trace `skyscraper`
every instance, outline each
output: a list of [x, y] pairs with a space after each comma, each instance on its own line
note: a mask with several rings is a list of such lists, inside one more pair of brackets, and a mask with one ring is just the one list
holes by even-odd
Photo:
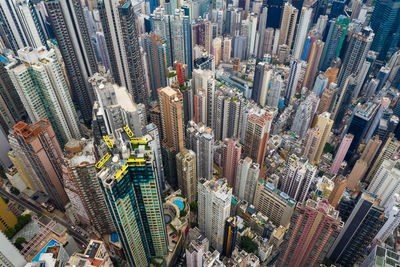
[[196, 163], [196, 154], [192, 150], [182, 149], [176, 156], [176, 161], [178, 181], [178, 185], [179, 189], [181, 189], [183, 194], [190, 203], [195, 202], [197, 198], [197, 184], [198, 178], [197, 180]]
[[46, 119], [50, 121], [60, 144], [64, 144], [71, 138], [80, 138], [80, 128], [78, 119], [69, 91], [67, 84], [62, 73], [60, 64], [57, 60], [54, 50], [47, 50], [43, 47], [37, 49], [27, 48], [17, 51], [22, 63], [9, 68], [8, 71], [11, 79], [29, 116], [31, 121], [35, 122], [41, 119]]
[[301, 74], [302, 66], [306, 62], [297, 60], [292, 60], [290, 68], [290, 71], [287, 85], [285, 95], [285, 103], [288, 104], [293, 98], [296, 92], [299, 82]]
[[235, 189], [236, 185], [237, 169], [240, 158], [241, 157], [242, 145], [240, 144], [238, 139], [234, 139], [228, 138], [224, 140], [223, 159], [222, 158], [223, 164], [223, 177], [227, 179], [227, 184]]
[[86, 211], [89, 216], [90, 222], [99, 233], [104, 234], [109, 234], [115, 231], [111, 216], [106, 206], [105, 200], [101, 190], [100, 185], [96, 176], [97, 172], [95, 167], [96, 161], [94, 155], [94, 146], [93, 141], [88, 140], [80, 141], [72, 139], [65, 145], [66, 151], [65, 166], [67, 170], [67, 173], [76, 189]]
[[294, 45], [293, 55], [295, 59], [301, 59], [302, 54], [305, 41], [306, 37], [307, 34], [310, 26], [312, 13], [312, 8], [308, 7], [302, 7], [301, 10], [299, 24], [297, 31], [295, 40]]
[[337, 151], [334, 159], [330, 169], [330, 173], [331, 175], [335, 175], [337, 174], [346, 155], [352, 141], [354, 137], [352, 134], [346, 134], [342, 140], [340, 145]]
[[150, 85], [152, 101], [158, 99], [157, 89], [161, 87], [165, 87], [167, 84], [166, 80], [167, 70], [167, 55], [166, 57], [167, 49], [166, 42], [158, 35], [152, 32], [143, 36], [143, 42], [147, 56], [150, 78]]
[[46, 120], [42, 119], [33, 124], [29, 125], [23, 122], [17, 123], [14, 127], [13, 135], [17, 140], [19, 144], [12, 148], [18, 150], [24, 154], [33, 168], [33, 170], [38, 177], [46, 192], [57, 208], [63, 211], [65, 206], [69, 201], [62, 184], [62, 170], [60, 162], [63, 162], [62, 157], [62, 151], [58, 143], [54, 132], [50, 123]]
[[214, 135], [212, 129], [201, 124], [196, 124], [192, 121], [189, 121], [186, 131], [186, 140], [185, 144], [187, 148], [193, 150], [196, 154], [196, 170], [198, 179], [202, 178], [211, 179], [213, 174], [213, 166], [214, 144]]
[[327, 37], [326, 42], [319, 65], [319, 69], [325, 71], [330, 65], [333, 60], [339, 56], [346, 34], [350, 20], [350, 19], [343, 16], [339, 16], [338, 18], [329, 22], [329, 31]]
[[148, 145], [148, 140], [141, 138], [136, 138], [130, 144], [129, 158], [120, 159], [113, 165], [104, 169], [98, 173], [99, 182], [106, 200], [107, 207], [112, 216], [112, 219], [120, 239], [126, 258], [130, 266], [146, 266], [150, 264], [151, 258], [162, 257], [167, 254], [167, 241], [162, 200], [159, 188], [157, 174], [157, 167], [152, 151]]
[[288, 232], [286, 233], [281, 256], [278, 258], [278, 266], [317, 266], [323, 261], [327, 253], [343, 227], [343, 223], [339, 216], [339, 212], [325, 200], [316, 201], [309, 199], [306, 202], [300, 203], [297, 206], [291, 220]]
[[372, 138], [371, 138], [364, 149], [364, 150], [361, 156], [356, 162], [351, 172], [348, 177], [348, 187], [350, 190], [354, 190], [360, 181], [365, 175], [368, 169], [371, 165], [375, 156], [379, 149], [381, 145], [382, 141], [376, 136]]
[[267, 22], [267, 27], [271, 27], [276, 29], [280, 27], [281, 20], [284, 6], [284, 1], [282, 0], [264, 0], [263, 3], [263, 7], [267, 7], [268, 9]]
[[335, 180], [334, 188], [333, 189], [329, 197], [329, 203], [335, 208], [336, 208], [347, 185], [347, 179], [343, 176], [338, 176]]
[[249, 203], [253, 203], [254, 196], [257, 182], [259, 175], [260, 169], [260, 165], [256, 163], [253, 163], [249, 157], [244, 158], [246, 159], [242, 159], [238, 162], [237, 171], [236, 184], [235, 188], [234, 195], [238, 197], [242, 200], [246, 200]]
[[311, 182], [315, 176], [317, 171], [316, 167], [309, 164], [306, 158], [299, 158], [294, 154], [289, 157], [283, 175], [280, 189], [292, 198], [299, 202], [304, 202], [307, 198], [308, 192], [310, 188]]
[[222, 254], [227, 257], [231, 257], [232, 253], [235, 248], [236, 241], [238, 228], [237, 227], [237, 220], [236, 216], [232, 217], [227, 218], [225, 222], [224, 235], [223, 245]]
[[384, 215], [384, 209], [379, 206], [379, 200], [374, 195], [364, 191], [361, 191], [356, 204], [345, 224], [342, 230], [336, 239], [328, 253], [327, 257], [334, 262], [346, 266], [351, 266], [359, 260], [362, 259], [362, 254], [383, 225], [387, 219]]
[[388, 54], [393, 54], [396, 50], [396, 45], [398, 42], [400, 37], [399, 33], [400, 29], [398, 22], [400, 18], [400, 0], [380, 0], [376, 2], [374, 10], [371, 17], [370, 24], [372, 28], [376, 35], [372, 44], [371, 49], [379, 53], [378, 57], [380, 60], [384, 60]]
[[26, 261], [19, 251], [5, 235], [0, 231], [0, 241], [1, 245], [0, 250], [0, 264], [6, 266], [13, 266], [20, 267], [25, 266], [26, 262]]
[[400, 175], [400, 167], [399, 163], [395, 160], [388, 159], [383, 161], [381, 165], [372, 180], [367, 190], [377, 195], [381, 200], [382, 205], [386, 207], [387, 204], [395, 193], [400, 193], [400, 183], [399, 179]]
[[184, 147], [183, 108], [182, 109], [183, 101], [183, 96], [180, 90], [170, 87], [158, 88], [158, 94], [160, 105], [162, 129], [159, 130], [163, 133], [162, 147], [163, 157], [163, 165], [166, 177], [169, 183], [174, 186], [177, 186], [176, 173], [176, 161], [175, 157]]
[[322, 153], [332, 128], [333, 122], [330, 118], [330, 113], [324, 112], [317, 117], [317, 121], [313, 131], [317, 133], [317, 137], [314, 141], [313, 134], [308, 135], [308, 139], [306, 136], [306, 140], [304, 155], [308, 157], [311, 164], [316, 165], [314, 164], [319, 164]]
[[318, 103], [318, 98], [315, 94], [311, 93], [312, 94], [308, 95], [306, 99], [298, 106], [294, 120], [292, 125], [291, 130], [301, 137], [304, 137], [311, 123], [315, 113]]
[[200, 179], [198, 183], [198, 217], [199, 229], [205, 232], [206, 235], [209, 240], [212, 247], [221, 252], [223, 247], [224, 227], [224, 223], [230, 214], [232, 192], [232, 188], [227, 184], [225, 179], [213, 180]]
[[143, 103], [147, 105], [149, 97], [146, 84], [138, 37], [138, 31], [136, 26], [134, 10], [130, 0], [119, 1], [103, 0], [98, 4], [100, 17], [111, 63], [111, 70], [116, 82], [120, 85], [126, 87], [130, 94], [132, 94], [136, 103]]
[[270, 130], [273, 118], [273, 114], [265, 110], [261, 109], [256, 112], [249, 115], [247, 119], [246, 130], [244, 140], [243, 151], [245, 156], [250, 157], [253, 161], [261, 166], [264, 162], [265, 155], [266, 153]]
[[308, 63], [306, 72], [304, 76], [303, 86], [306, 87], [311, 90], [314, 84], [315, 77], [317, 73], [318, 67], [320, 63], [321, 58], [325, 43], [320, 40], [316, 40], [312, 45], [308, 60]]
[[280, 29], [280, 32], [278, 45], [286, 44], [290, 50], [292, 45], [294, 33], [295, 31], [298, 13], [298, 10], [290, 4], [285, 2], [282, 18]]
[[341, 70], [338, 77], [337, 84], [342, 87], [344, 84], [348, 76], [359, 71], [361, 64], [363, 64], [366, 56], [371, 46], [372, 42], [374, 38], [374, 34], [371, 28], [366, 27], [359, 33], [355, 33], [351, 38], [342, 66]]
[[50, 0], [45, 2], [47, 12], [50, 18], [51, 24], [55, 34], [60, 51], [64, 60], [69, 82], [71, 86], [73, 100], [77, 102], [79, 109], [82, 113], [83, 118], [86, 124], [90, 124], [92, 117], [92, 107], [94, 99], [93, 92], [88, 82], [88, 78], [97, 71], [97, 66], [95, 54], [92, 45], [80, 0], [74, 0], [70, 1], [64, 0]]

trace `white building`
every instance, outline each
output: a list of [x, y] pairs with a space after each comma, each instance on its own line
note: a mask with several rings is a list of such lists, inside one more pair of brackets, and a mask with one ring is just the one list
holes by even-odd
[[368, 191], [377, 195], [381, 200], [382, 206], [386, 207], [390, 200], [392, 196], [396, 193], [400, 193], [400, 162], [388, 159], [389, 160], [384, 160], [371, 182], [368, 188]]
[[372, 243], [372, 244], [376, 245], [376, 242], [385, 242], [388, 237], [393, 234], [393, 232], [398, 226], [400, 222], [400, 195], [396, 193], [393, 196], [390, 200], [387, 205], [387, 207], [385, 210], [385, 214], [388, 218], [388, 219], [377, 234], [374, 239]]
[[251, 158], [247, 157], [245, 159], [241, 159], [238, 164], [235, 191], [234, 195], [238, 197], [242, 200], [246, 200], [249, 203], [253, 203], [254, 194], [260, 170], [259, 164], [252, 162]]
[[223, 246], [224, 224], [226, 219], [230, 216], [230, 212], [232, 193], [232, 188], [227, 184], [226, 179], [215, 179], [211, 180], [201, 179], [198, 183], [198, 221], [200, 230], [204, 231], [210, 242], [211, 246], [221, 252]]
[[296, 59], [300, 59], [302, 54], [305, 41], [310, 25], [313, 9], [309, 7], [302, 7], [299, 23], [297, 30], [294, 46], [293, 53], [293, 57]]
[[8, 239], [0, 230], [0, 266], [4, 266], [21, 267], [25, 266], [26, 262], [24, 258], [20, 253]]

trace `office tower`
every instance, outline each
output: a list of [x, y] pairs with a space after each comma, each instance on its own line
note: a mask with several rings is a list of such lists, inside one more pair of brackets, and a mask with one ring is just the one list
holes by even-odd
[[[14, 227], [17, 223], [17, 217], [10, 211], [9, 211], [8, 207], [3, 198], [0, 198], [0, 230], [5, 233], [7, 229], [14, 228]], [[1, 263], [1, 259], [0, 261]]]
[[98, 5], [100, 17], [111, 63], [111, 70], [117, 84], [126, 87], [129, 92], [133, 96], [136, 103], [143, 103], [147, 105], [148, 101], [148, 94], [146, 86], [143, 64], [141, 57], [140, 49], [134, 11], [132, 4], [130, 0], [119, 2], [108, 0], [103, 0]]
[[150, 81], [151, 94], [152, 100], [158, 100], [157, 89], [161, 87], [165, 87], [167, 84], [166, 80], [167, 72], [167, 64], [166, 57], [167, 49], [166, 42], [158, 35], [152, 32], [143, 36], [143, 42], [147, 57], [149, 67]]
[[307, 34], [310, 26], [312, 13], [312, 8], [308, 7], [301, 7], [303, 8], [297, 10], [301, 10], [300, 18], [299, 23], [299, 27], [298, 25], [293, 51], [293, 55], [295, 59], [301, 59], [301, 57], [306, 37]]
[[103, 141], [103, 136], [113, 134], [117, 136], [117, 132], [127, 124], [135, 136], [143, 136], [143, 129], [146, 125], [146, 114], [144, 104], [136, 104], [133, 100], [132, 95], [128, 93], [127, 89], [114, 83], [109, 71], [108, 73], [99, 72], [101, 73], [95, 73], [89, 80], [97, 98], [93, 106], [93, 125], [92, 125], [95, 144], [98, 144]]
[[238, 139], [226, 138], [224, 141], [223, 157], [222, 162], [223, 160], [223, 177], [227, 179], [227, 184], [235, 189], [236, 184], [237, 170], [238, 165], [240, 158], [242, 149], [242, 145], [240, 144]]
[[356, 162], [351, 172], [348, 177], [348, 187], [349, 189], [354, 190], [360, 181], [365, 175], [369, 167], [371, 166], [372, 162], [382, 143], [382, 141], [376, 136], [369, 140], [361, 156]]
[[[237, 138], [239, 130], [240, 130], [239, 126], [240, 114], [242, 106], [242, 101], [244, 100], [234, 97], [226, 96], [223, 101], [222, 122], [222, 126], [221, 130], [222, 134], [220, 140], [224, 140], [226, 138]], [[217, 116], [215, 119], [218, 120]]]
[[352, 35], [342, 66], [341, 70], [338, 77], [337, 84], [341, 87], [343, 86], [347, 77], [354, 73], [360, 70], [360, 66], [364, 61], [366, 56], [371, 46], [371, 44], [374, 38], [374, 34], [371, 28], [365, 27], [360, 33], [356, 33]]
[[300, 78], [302, 66], [305, 62], [303, 61], [296, 60], [292, 60], [291, 63], [288, 81], [285, 94], [285, 102], [286, 104], [290, 103], [294, 96], [296, 92]]
[[3, 266], [10, 266], [21, 267], [25, 266], [27, 262], [26, 261], [19, 251], [4, 234], [0, 231], [0, 264]]
[[65, 206], [69, 201], [62, 184], [62, 170], [60, 162], [63, 162], [62, 157], [62, 151], [56, 138], [55, 133], [50, 123], [46, 120], [42, 119], [33, 124], [29, 125], [23, 122], [20, 122], [15, 125], [13, 134], [19, 143], [13, 149], [23, 153], [29, 161], [32, 167], [34, 172], [39, 178], [47, 194], [51, 199], [57, 208], [63, 211]]
[[267, 27], [271, 27], [275, 29], [279, 28], [281, 23], [283, 10], [284, 8], [284, 1], [282, 0], [264, 0], [263, 3], [263, 7], [267, 7], [268, 8], [267, 19]]
[[354, 136], [355, 135], [350, 134], [346, 134], [343, 138], [339, 147], [335, 155], [335, 157], [331, 166], [329, 174], [330, 173], [331, 175], [335, 175], [337, 174], [346, 155], [351, 143], [352, 143]]
[[88, 78], [92, 76], [97, 70], [97, 65], [95, 56], [81, 4], [80, 0], [65, 1], [67, 0], [51, 0], [45, 2], [46, 9], [50, 19], [52, 28], [55, 34], [56, 38], [67, 72], [68, 79], [71, 87], [72, 97], [76, 102], [86, 124], [90, 123], [92, 118], [93, 92], [88, 82]]
[[281, 185], [280, 189], [292, 198], [299, 202], [303, 202], [307, 199], [308, 193], [311, 183], [317, 172], [317, 167], [313, 166], [308, 163], [307, 159], [303, 158], [299, 158], [293, 153], [287, 160], [286, 166], [282, 178]]
[[114, 225], [112, 223], [111, 215], [107, 209], [104, 197], [101, 190], [100, 185], [96, 176], [98, 170], [95, 168], [96, 160], [94, 156], [94, 145], [92, 140], [83, 140], [79, 141], [72, 138], [65, 146], [66, 151], [65, 166], [67, 170], [66, 171], [72, 182], [89, 217], [91, 225], [101, 234], [109, 234], [115, 231]]
[[262, 109], [259, 110], [251, 114], [247, 117], [247, 122], [245, 132], [243, 150], [244, 156], [250, 157], [253, 161], [261, 166], [264, 162], [265, 155], [267, 147], [269, 136], [270, 131], [273, 118], [273, 114], [272, 113]]
[[222, 251], [223, 246], [224, 228], [224, 224], [226, 220], [230, 215], [232, 192], [232, 188], [226, 183], [226, 179], [211, 179], [213, 180], [200, 179], [198, 183], [198, 217], [199, 229], [204, 232], [209, 241], [211, 246], [218, 251]]
[[27, 115], [23, 105], [16, 90], [14, 86], [7, 70], [8, 66], [16, 64], [15, 59], [11, 57], [3, 57], [4, 61], [0, 63], [0, 125], [3, 129], [4, 132], [6, 132], [14, 126], [17, 122], [25, 120]]
[[301, 137], [304, 137], [311, 123], [315, 113], [319, 100], [317, 96], [315, 94], [311, 93], [299, 106], [297, 109], [295, 117], [292, 125], [291, 130]]
[[278, 266], [317, 266], [322, 263], [327, 253], [338, 236], [343, 226], [343, 223], [339, 216], [339, 212], [325, 200], [321, 200], [317, 202], [309, 198], [306, 202], [298, 204], [292, 216], [289, 229], [285, 236], [285, 239], [282, 245], [284, 254], [279, 257], [278, 262]]
[[314, 128], [314, 132], [317, 131], [318, 133], [318, 138], [314, 142], [311, 134], [308, 139], [306, 137], [306, 144], [305, 148], [304, 155], [308, 157], [310, 164], [316, 165], [320, 163], [320, 158], [332, 128], [333, 122], [330, 118], [330, 113], [325, 112], [317, 116], [316, 124]]
[[273, 46], [275, 31], [273, 28], [267, 28], [266, 30], [265, 28], [264, 45], [264, 49], [263, 53], [264, 55], [267, 54], [272, 55]]
[[267, 24], [268, 14], [269, 14], [268, 9], [267, 7], [264, 7], [261, 12], [259, 21], [257, 34], [258, 38], [258, 45], [256, 40], [255, 45], [256, 45], [255, 50], [256, 55], [257, 53], [258, 58], [262, 58], [264, 54], [264, 45], [265, 33], [265, 29]]
[[387, 159], [383, 161], [380, 167], [373, 178], [367, 190], [377, 195], [381, 200], [382, 205], [386, 207], [387, 204], [395, 193], [400, 193], [400, 182], [399, 184], [400, 167], [396, 160]]
[[162, 122], [162, 129], [164, 136], [163, 144], [173, 148], [177, 152], [181, 151], [184, 147], [183, 120], [182, 107], [182, 103], [183, 97], [181, 91], [177, 89], [169, 87], [158, 88], [158, 93], [159, 97]]
[[293, 38], [296, 26], [297, 18], [298, 14], [298, 10], [290, 4], [286, 3], [285, 2], [282, 18], [280, 29], [279, 41], [278, 45], [286, 44], [290, 51], [292, 44]]
[[318, 66], [320, 62], [324, 47], [325, 43], [320, 40], [316, 40], [312, 45], [311, 50], [309, 55], [307, 69], [304, 77], [303, 86], [311, 90], [313, 86], [315, 77], [318, 69]]
[[185, 143], [187, 148], [194, 151], [196, 153], [197, 179], [203, 178], [210, 179], [212, 178], [213, 170], [214, 143], [214, 134], [212, 129], [201, 124], [196, 124], [192, 121], [189, 121], [186, 131], [186, 141]]
[[69, 89], [62, 73], [60, 64], [57, 60], [54, 50], [47, 50], [43, 47], [37, 49], [27, 48], [18, 51], [18, 55], [21, 60], [21, 64], [9, 69], [9, 74], [27, 112], [31, 121], [35, 122], [41, 119], [48, 119], [51, 123], [59, 141], [59, 143], [64, 144], [71, 138], [80, 138], [80, 128], [78, 118], [70, 94]]
[[259, 179], [257, 183], [253, 203], [257, 211], [259, 211], [266, 216], [276, 225], [281, 225], [285, 227], [289, 225], [291, 217], [295, 209], [296, 205], [296, 201], [283, 192], [274, 187], [271, 183], [266, 182], [261, 179]]
[[238, 163], [237, 170], [236, 184], [234, 192], [235, 197], [236, 195], [240, 200], [245, 200], [249, 203], [253, 203], [254, 195], [256, 186], [260, 171], [260, 165], [252, 162], [251, 158], [247, 157], [245, 159], [241, 159]]
[[334, 187], [329, 197], [329, 203], [335, 208], [336, 208], [347, 185], [347, 180], [344, 176], [340, 176], [335, 179]]
[[[170, 19], [163, 8], [159, 7], [158, 6], [150, 16], [151, 28], [154, 33], [158, 35], [166, 42], [167, 48], [167, 66], [173, 66], [174, 62], [172, 51], [171, 32], [169, 23]], [[180, 63], [184, 64], [184, 61]]]
[[113, 166], [105, 168], [98, 174], [98, 178], [116, 229], [121, 241], [125, 256], [130, 266], [146, 266], [150, 263], [151, 258], [162, 257], [167, 254], [167, 240], [162, 200], [157, 172], [158, 167], [155, 163], [155, 158], [146, 138], [138, 138], [130, 143], [130, 149], [128, 158], [119, 159]]
[[222, 254], [223, 255], [227, 257], [231, 257], [232, 253], [235, 248], [235, 243], [236, 245], [238, 227], [237, 224], [237, 217], [236, 216], [227, 218], [225, 222], [224, 235], [223, 243]]
[[319, 69], [325, 71], [330, 65], [333, 60], [339, 56], [346, 34], [350, 21], [350, 19], [343, 16], [339, 16], [338, 18], [329, 22], [329, 30], [326, 41], [326, 44], [324, 48], [319, 66]]
[[342, 230], [336, 239], [328, 253], [327, 257], [334, 262], [346, 266], [353, 266], [358, 261], [362, 259], [362, 254], [385, 222], [387, 218], [384, 215], [384, 209], [379, 206], [379, 200], [371, 194], [367, 192], [359, 192], [360, 196], [355, 206], [345, 224]]
[[196, 165], [196, 154], [192, 150], [182, 149], [176, 156], [176, 161], [178, 181], [178, 185], [179, 189], [181, 189], [183, 194], [190, 203], [195, 202], [197, 197], [197, 184], [198, 178], [197, 180]]
[[375, 7], [370, 20], [370, 24], [376, 36], [371, 47], [372, 50], [378, 52], [378, 60], [384, 60], [388, 54], [393, 54], [398, 47], [399, 35], [400, 28], [398, 22], [400, 18], [400, 2], [397, 0], [380, 0], [376, 2]]
[[378, 107], [375, 103], [368, 102], [364, 104], [359, 104], [355, 107], [348, 123], [347, 130], [346, 128], [345, 133], [349, 133], [355, 135], [349, 149], [350, 154], [345, 158], [351, 158], [358, 148], [360, 144], [365, 137], [367, 132], [371, 125], [374, 117], [377, 113]]
[[324, 90], [320, 99], [317, 111], [317, 114], [320, 114], [324, 112], [328, 112], [330, 109], [334, 93], [334, 92], [332, 89], [328, 88]]
[[322, 95], [322, 94], [327, 87], [328, 83], [328, 79], [327, 78], [323, 72], [320, 72], [316, 78], [315, 81], [313, 88], [313, 93], [314, 93], [319, 97], [323, 96]]

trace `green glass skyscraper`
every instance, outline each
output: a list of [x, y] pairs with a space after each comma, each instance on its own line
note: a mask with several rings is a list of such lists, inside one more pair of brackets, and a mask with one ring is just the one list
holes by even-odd
[[148, 266], [154, 257], [164, 257], [167, 253], [167, 242], [162, 201], [158, 183], [156, 165], [152, 151], [148, 144], [149, 141], [143, 138], [135, 138], [130, 142], [131, 151], [128, 159], [122, 159], [114, 162], [111, 167], [104, 168], [98, 175], [99, 179], [106, 201], [107, 206], [111, 214], [127, 260], [130, 266]]

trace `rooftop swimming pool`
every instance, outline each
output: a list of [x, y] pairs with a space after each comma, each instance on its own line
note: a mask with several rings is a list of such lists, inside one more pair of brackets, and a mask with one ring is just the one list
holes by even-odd
[[177, 205], [180, 211], [184, 209], [184, 206], [182, 198], [177, 198], [173, 200], [173, 203]]
[[39, 261], [40, 255], [46, 252], [47, 248], [50, 247], [54, 246], [55, 245], [60, 245], [60, 243], [53, 239], [52, 239], [46, 244], [47, 245], [43, 247], [41, 251], [37, 254], [36, 255], [32, 260], [32, 262], [37, 261]]

